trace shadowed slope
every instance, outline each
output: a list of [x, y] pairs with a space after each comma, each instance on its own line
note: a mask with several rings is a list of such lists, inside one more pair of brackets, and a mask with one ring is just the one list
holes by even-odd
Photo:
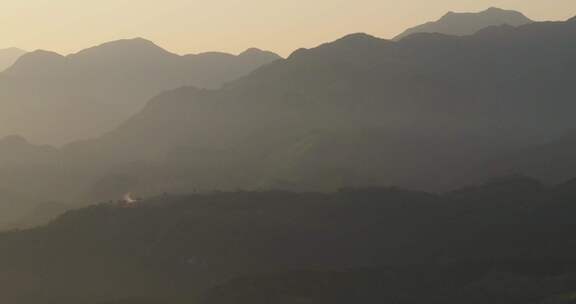
[[[354, 34], [309, 50], [298, 50], [287, 59], [267, 66], [219, 91], [206, 91], [184, 88], [157, 97], [140, 113], [118, 129], [97, 141], [86, 145], [98, 145], [105, 155], [147, 159], [153, 159], [178, 146], [186, 146], [188, 151], [228, 151], [230, 158], [248, 157], [246, 168], [271, 167], [264, 159], [286, 159], [278, 163], [292, 164], [286, 152], [315, 130], [325, 130], [346, 148], [335, 151], [317, 146], [323, 140], [316, 142], [304, 153], [318, 153], [310, 159], [330, 159], [330, 155], [346, 150], [355, 155], [352, 159], [367, 160], [366, 168], [372, 166], [390, 174], [399, 170], [386, 170], [386, 165], [396, 164], [404, 168], [402, 175], [426, 178], [415, 169], [447, 176], [450, 170], [463, 170], [463, 164], [476, 162], [510, 148], [537, 144], [560, 134], [574, 123], [569, 114], [574, 110], [570, 68], [576, 64], [576, 44], [571, 38], [576, 30], [572, 23], [565, 22], [535, 23], [517, 28], [503, 26], [486, 29], [472, 36], [458, 38], [436, 34], [418, 34], [396, 43], [362, 34]], [[346, 165], [338, 158], [326, 168], [357, 171], [358, 167]], [[355, 137], [346, 134], [366, 134], [360, 149], [350, 141]], [[406, 184], [402, 177], [390, 177], [379, 182]], [[391, 153], [403, 150], [407, 143], [415, 153]], [[285, 146], [265, 144], [285, 138]], [[255, 174], [253, 184], [265, 177]], [[382, 153], [368, 158], [372, 150]], [[188, 153], [188, 160], [195, 160], [194, 153]], [[423, 151], [435, 158], [423, 157]], [[426, 186], [423, 181], [416, 186]]]
[[573, 291], [576, 274], [574, 263], [573, 219], [576, 214], [574, 186], [544, 187], [536, 181], [518, 177], [442, 195], [386, 188], [348, 189], [332, 194], [280, 192], [241, 192], [177, 195], [163, 195], [139, 202], [132, 209], [113, 202], [69, 212], [47, 226], [29, 230], [0, 233], [0, 280], [3, 284], [0, 302], [30, 304], [56, 303], [67, 304], [125, 303], [113, 300], [134, 299], [131, 303], [206, 303], [215, 304], [250, 303], [352, 303], [355, 299], [376, 300], [376, 304], [392, 299], [407, 303], [541, 303], [544, 299]]

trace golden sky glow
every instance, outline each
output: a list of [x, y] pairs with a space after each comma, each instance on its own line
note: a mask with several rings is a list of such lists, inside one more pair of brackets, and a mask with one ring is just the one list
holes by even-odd
[[320, 0], [86, 0], [0, 0], [0, 48], [16, 46], [28, 50], [45, 49], [68, 53], [103, 42], [124, 38], [142, 37], [152, 40], [167, 49], [179, 53], [193, 53], [214, 50], [236, 53], [253, 46], [274, 51], [286, 56], [297, 47], [311, 47], [353, 32], [365, 32], [385, 38], [393, 36], [408, 27], [427, 21], [437, 19], [447, 11], [478, 11], [493, 6], [521, 11], [534, 20], [562, 20], [576, 15], [576, 0]]

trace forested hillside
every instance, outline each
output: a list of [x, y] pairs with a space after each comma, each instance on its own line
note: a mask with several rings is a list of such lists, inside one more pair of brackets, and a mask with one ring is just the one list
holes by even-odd
[[548, 188], [535, 180], [518, 175], [492, 181], [479, 187], [471, 187], [440, 195], [389, 188], [345, 189], [333, 194], [276, 192], [228, 192], [181, 195], [166, 194], [131, 204], [110, 202], [66, 213], [49, 225], [31, 230], [6, 232], [0, 235], [0, 280], [5, 287], [0, 297], [3, 302], [27, 304], [46, 303], [291, 303], [345, 303], [355, 298], [374, 303], [394, 300], [403, 303], [562, 303], [544, 301], [569, 297], [576, 289], [575, 246], [572, 236], [574, 225], [576, 189], [573, 181]]

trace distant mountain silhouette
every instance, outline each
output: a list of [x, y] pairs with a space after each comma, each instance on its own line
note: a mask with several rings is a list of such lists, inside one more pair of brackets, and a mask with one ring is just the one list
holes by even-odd
[[[576, 29], [571, 22], [531, 23], [517, 28], [505, 26], [488, 28], [468, 37], [455, 37], [436, 34], [418, 34], [396, 43], [363, 34], [354, 34], [310, 50], [298, 50], [287, 59], [262, 68], [249, 76], [232, 83], [224, 90], [214, 92], [184, 88], [165, 93], [152, 100], [144, 110], [117, 129], [98, 140], [69, 146], [79, 155], [88, 155], [97, 150], [99, 158], [149, 161], [167, 153], [177, 159], [174, 168], [189, 166], [190, 185], [203, 185], [207, 188], [253, 186], [275, 180], [285, 180], [285, 175], [274, 177], [277, 172], [288, 172], [275, 166], [298, 165], [297, 159], [315, 159], [299, 167], [319, 174], [313, 180], [311, 175], [297, 184], [315, 187], [334, 171], [340, 172], [351, 179], [373, 184], [396, 184], [427, 188], [436, 183], [447, 185], [447, 176], [508, 149], [529, 146], [553, 137], [575, 124], [569, 114], [575, 109], [570, 100], [576, 97], [571, 85], [569, 68], [576, 65], [576, 44], [571, 37]], [[245, 168], [226, 173], [220, 171], [222, 162], [229, 162], [229, 168]], [[326, 130], [315, 135], [313, 142], [306, 139], [312, 130]]]
[[47, 146], [38, 146], [31, 144], [25, 139], [19, 136], [10, 136], [0, 139], [0, 167], [24, 165], [32, 165], [44, 162], [53, 157], [57, 151], [53, 147]]
[[139, 38], [110, 42], [67, 56], [45, 51], [35, 51], [22, 56], [15, 64], [0, 75], [0, 119], [4, 122], [0, 128], [0, 135], [20, 134], [34, 142], [61, 144], [75, 140], [95, 137], [115, 128], [118, 124], [136, 112], [144, 105], [144, 101], [163, 91], [186, 85], [196, 86], [202, 88], [217, 88], [228, 82], [245, 75], [257, 68], [280, 58], [273, 53], [252, 49], [237, 56], [223, 53], [209, 53], [181, 56], [171, 53], [144, 39]]
[[518, 26], [534, 22], [521, 13], [513, 10], [505, 10], [493, 7], [484, 11], [476, 13], [461, 13], [449, 12], [437, 21], [429, 22], [409, 29], [394, 38], [396, 40], [398, 40], [415, 33], [436, 33], [461, 36], [474, 34], [478, 31], [487, 27], [505, 25]]
[[[566, 304], [575, 302], [576, 250], [573, 233], [576, 214], [576, 135], [574, 75], [576, 68], [576, 21], [572, 19], [564, 22], [533, 22], [518, 26], [500, 24], [463, 36], [419, 32], [394, 42], [358, 32], [311, 49], [300, 49], [284, 60], [253, 48], [237, 56], [219, 53], [180, 56], [172, 54], [143, 39], [116, 41], [68, 56], [42, 51], [27, 54], [0, 76], [0, 99], [4, 108], [0, 121], [62, 130], [107, 117], [116, 110], [134, 114], [103, 135], [54, 148], [32, 144], [19, 135], [0, 139], [0, 227], [18, 227], [45, 222], [64, 209], [78, 207], [35, 229], [0, 232], [0, 302], [24, 304], [141, 304], [174, 303], [226, 304], [235, 303], [421, 303]], [[490, 182], [460, 187], [479, 174]], [[146, 198], [127, 204], [126, 193]], [[232, 71], [238, 72], [236, 80], [222, 81]], [[139, 110], [134, 109], [149, 96], [155, 95]]]
[[20, 49], [16, 48], [9, 48], [7, 49], [0, 49], [0, 72], [11, 66], [19, 57], [26, 53], [26, 52]]
[[130, 191], [144, 196], [164, 192], [178, 193], [196, 190], [270, 188], [331, 191], [344, 186], [395, 185], [428, 190], [448, 190], [467, 181], [460, 176], [487, 160], [497, 158], [509, 151], [524, 149], [550, 140], [576, 127], [572, 114], [575, 110], [572, 70], [576, 68], [576, 43], [573, 38], [576, 27], [574, 22], [537, 22], [518, 27], [500, 26], [487, 28], [473, 35], [461, 37], [424, 33], [416, 34], [396, 42], [361, 34], [353, 34], [315, 48], [298, 50], [287, 59], [268, 64], [218, 90], [210, 90], [187, 87], [167, 91], [155, 97], [139, 112], [112, 131], [96, 139], [75, 142], [59, 149], [57, 160], [39, 170], [0, 170], [0, 179], [15, 185], [26, 179], [26, 191], [32, 189], [53, 201], [65, 203], [110, 200]]

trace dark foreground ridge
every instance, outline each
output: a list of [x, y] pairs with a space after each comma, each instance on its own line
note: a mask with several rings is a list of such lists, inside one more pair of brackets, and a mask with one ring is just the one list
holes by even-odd
[[31, 230], [7, 232], [0, 235], [0, 281], [2, 285], [1, 302], [22, 304], [113, 303], [149, 304], [154, 303], [197, 303], [218, 304], [241, 303], [444, 303], [569, 303], [576, 289], [576, 247], [573, 239], [576, 191], [574, 181], [549, 188], [530, 178], [512, 176], [483, 185], [440, 195], [389, 188], [345, 189], [333, 194], [279, 192], [224, 192], [175, 196], [168, 194], [126, 205], [112, 202], [69, 212], [47, 226]]

